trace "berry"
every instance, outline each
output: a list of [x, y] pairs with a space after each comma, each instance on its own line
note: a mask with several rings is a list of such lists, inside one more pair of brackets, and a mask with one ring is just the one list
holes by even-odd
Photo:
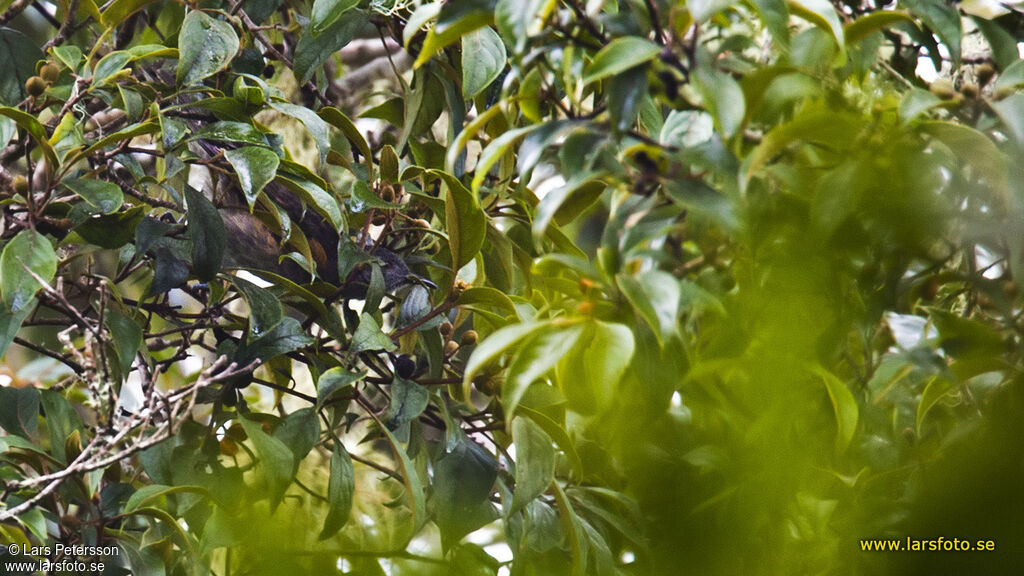
[[40, 70], [40, 77], [48, 83], [56, 82], [60, 74], [60, 70], [58, 66], [52, 62], [44, 65]]
[[32, 76], [26, 81], [25, 88], [26, 92], [32, 97], [36, 97], [42, 94], [45, 90], [47, 86], [43, 78], [39, 76]]
[[395, 370], [397, 375], [403, 379], [407, 379], [413, 376], [416, 366], [416, 364], [408, 354], [400, 354], [395, 360]]

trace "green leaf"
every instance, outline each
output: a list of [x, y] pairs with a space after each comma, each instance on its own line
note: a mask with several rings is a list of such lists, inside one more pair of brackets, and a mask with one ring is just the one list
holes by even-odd
[[495, 9], [495, 20], [499, 31], [507, 42], [513, 46], [514, 53], [521, 54], [525, 51], [528, 39], [532, 35], [540, 33], [543, 27], [542, 19], [544, 15], [550, 11], [555, 4], [549, 0], [498, 0]]
[[933, 31], [946, 46], [953, 60], [954, 67], [959, 67], [961, 62], [961, 48], [962, 34], [961, 17], [959, 11], [955, 5], [944, 0], [904, 0], [903, 4], [929, 28]]
[[512, 346], [540, 331], [550, 328], [552, 324], [550, 321], [529, 321], [511, 324], [493, 333], [478, 343], [467, 362], [464, 372], [463, 387], [463, 398], [469, 398], [471, 385], [473, 380], [483, 368], [495, 361], [502, 355], [509, 351]]
[[990, 105], [996, 112], [1005, 125], [1011, 138], [1018, 148], [1024, 150], [1024, 94], [1016, 93], [997, 102], [991, 102]]
[[152, 484], [141, 487], [130, 496], [124, 507], [124, 513], [128, 514], [139, 509], [145, 504], [160, 497], [177, 493], [194, 493], [206, 496], [209, 496], [209, 491], [205, 488], [201, 486], [193, 485], [169, 486], [160, 484]]
[[516, 453], [515, 473], [516, 483], [512, 503], [506, 512], [507, 517], [525, 506], [534, 499], [544, 493], [554, 480], [556, 453], [550, 436], [530, 418], [520, 416], [512, 420], [512, 432]]
[[71, 70], [77, 70], [83, 56], [81, 49], [76, 46], [71, 46], [66, 45], [62, 46], [57, 46], [53, 48], [53, 53], [55, 58], [55, 62], [59, 62], [67, 68]]
[[583, 82], [587, 84], [612, 76], [619, 74], [654, 59], [661, 52], [662, 48], [656, 44], [640, 37], [628, 36], [616, 39], [599, 51], [592, 62], [585, 68]]
[[280, 441], [289, 448], [294, 458], [294, 472], [297, 472], [299, 464], [310, 452], [318, 442], [320, 431], [320, 422], [316, 410], [312, 407], [307, 407], [295, 411], [287, 415], [274, 429], [272, 436]]
[[996, 80], [994, 88], [996, 92], [1004, 91], [1018, 88], [1024, 84], [1024, 60], [1016, 60], [1015, 62], [1004, 69]]
[[16, 108], [8, 107], [0, 107], [0, 115], [5, 116], [15, 121], [17, 125], [31, 135], [36, 142], [46, 159], [50, 168], [55, 169], [59, 163], [55, 151], [50, 143], [45, 129], [35, 116], [26, 113]]
[[486, 304], [514, 316], [518, 314], [512, 301], [506, 293], [491, 287], [482, 286], [478, 287], [470, 288], [461, 293], [456, 303], [457, 306], [470, 306], [476, 304]]
[[918, 436], [920, 436], [923, 422], [925, 417], [932, 408], [948, 393], [954, 388], [953, 383], [949, 380], [940, 376], [933, 376], [925, 387], [924, 391], [918, 404], [915, 421], [915, 429]]
[[899, 115], [901, 123], [905, 125], [909, 123], [928, 110], [941, 104], [942, 100], [929, 91], [915, 88], [910, 90], [904, 95], [899, 108]]
[[40, 394], [36, 388], [32, 387], [17, 388], [13, 387], [1, 387], [0, 392], [0, 425], [7, 433], [23, 437], [28, 440], [35, 434], [39, 412]]
[[504, 44], [496, 32], [488, 26], [484, 26], [462, 37], [462, 93], [464, 98], [469, 100], [474, 98], [494, 81], [505, 67], [507, 57]]
[[902, 11], [888, 10], [884, 10], [863, 15], [844, 27], [844, 35], [848, 47], [862, 40], [873, 33], [901, 22], [913, 22], [913, 19], [906, 13]]
[[746, 112], [743, 92], [738, 82], [729, 75], [714, 69], [709, 71], [701, 68], [695, 76], [697, 81], [696, 85], [702, 96], [704, 105], [714, 119], [719, 130], [728, 138], [735, 134], [741, 126]]
[[115, 349], [119, 360], [122, 374], [127, 374], [143, 341], [143, 334], [142, 330], [135, 321], [110, 307], [107, 311], [105, 319]]
[[607, 186], [604, 182], [598, 179], [603, 175], [590, 172], [581, 172], [572, 176], [566, 184], [547, 193], [541, 200], [536, 209], [532, 227], [532, 232], [535, 244], [539, 245], [546, 234], [549, 226], [563, 208], [569, 208], [574, 204], [588, 206], [598, 199]]
[[224, 150], [225, 157], [235, 170], [241, 187], [251, 211], [252, 210], [260, 193], [267, 184], [273, 180], [276, 175], [280, 159], [273, 151], [266, 148], [253, 146], [246, 146], [241, 148]]
[[[293, 60], [295, 76], [300, 85], [309, 82], [317, 70], [333, 55], [347, 45], [366, 22], [368, 17], [366, 13], [360, 10], [348, 10], [338, 16], [336, 20], [319, 33], [309, 34], [302, 34], [296, 46]], [[340, 3], [346, 3], [352, 0], [339, 0]]]
[[[991, 49], [992, 55], [999, 69], [1004, 70], [1020, 60], [1017, 45], [1017, 39], [997, 22], [973, 16], [972, 20], [984, 37]], [[998, 93], [998, 84], [994, 92]]]
[[75, 432], [84, 433], [84, 427], [81, 418], [73, 405], [61, 394], [53, 390], [43, 390], [40, 395], [40, 403], [45, 415], [46, 426], [49, 433], [51, 451], [58, 460], [66, 463], [65, 441]]
[[21, 32], [7, 27], [0, 27], [0, 104], [15, 106], [28, 96], [25, 92], [26, 81], [35, 74], [35, 63], [45, 57], [35, 42]]
[[583, 326], [575, 325], [563, 329], [541, 332], [527, 340], [520, 348], [509, 366], [506, 380], [502, 387], [502, 404], [507, 420], [511, 420], [517, 406], [531, 384], [543, 378], [552, 371], [563, 358], [576, 344], [584, 330]]
[[837, 434], [835, 442], [836, 453], [843, 453], [850, 444], [854, 436], [859, 418], [859, 408], [855, 398], [846, 385], [830, 372], [820, 367], [814, 367], [812, 371], [822, 379], [827, 389], [833, 408], [837, 425]]
[[441, 533], [442, 547], [446, 551], [456, 544], [465, 536], [495, 519], [497, 514], [489, 500], [489, 496], [497, 476], [498, 466], [493, 456], [485, 448], [462, 436], [451, 451], [441, 456], [434, 466], [435, 471], [433, 484], [434, 492], [432, 500], [435, 513], [435, 520]]
[[246, 365], [257, 359], [265, 362], [274, 357], [288, 353], [313, 344], [314, 340], [305, 332], [297, 319], [287, 316], [261, 336], [250, 342], [243, 342], [239, 347], [236, 354], [236, 360], [240, 366]]
[[275, 510], [282, 500], [285, 492], [291, 483], [294, 467], [294, 458], [291, 451], [284, 442], [267, 434], [263, 430], [260, 422], [241, 417], [240, 421], [249, 439], [252, 443], [259, 460], [260, 467], [270, 500], [271, 510]]
[[478, 193], [492, 166], [500, 160], [505, 154], [510, 152], [513, 145], [527, 134], [542, 127], [544, 125], [534, 125], [507, 131], [491, 141], [481, 153], [478, 159], [472, 184], [472, 191]]
[[452, 257], [452, 271], [456, 272], [473, 259], [482, 247], [486, 234], [486, 216], [479, 204], [477, 196], [471, 192], [456, 178], [445, 172], [431, 169], [428, 173], [440, 177], [446, 185], [445, 207], [446, 223], [449, 245]]
[[827, 0], [788, 0], [789, 7], [793, 13], [809, 21], [832, 35], [836, 42], [837, 46], [841, 48], [845, 46], [844, 35], [844, 30], [838, 14], [832, 4]]
[[199, 10], [193, 10], [186, 15], [179, 34], [178, 43], [180, 54], [176, 77], [178, 85], [193, 85], [227, 67], [238, 51], [240, 46], [238, 36], [230, 24], [216, 19]]
[[580, 520], [560, 485], [556, 481], [552, 486], [552, 491], [558, 510], [563, 532], [567, 537], [572, 558], [573, 576], [582, 576], [586, 573], [587, 559], [589, 552], [589, 545]]
[[368, 374], [365, 371], [352, 373], [341, 367], [335, 367], [328, 370], [321, 375], [317, 382], [317, 400], [318, 406], [323, 406], [335, 392], [360, 380]]
[[703, 23], [716, 14], [736, 3], [736, 0], [688, 0], [686, 6], [694, 20], [699, 23]]
[[325, 161], [327, 153], [330, 149], [330, 135], [328, 125], [317, 113], [310, 109], [303, 106], [282, 102], [271, 102], [270, 106], [274, 109], [282, 113], [297, 119], [304, 125], [316, 143], [319, 153], [319, 159], [322, 166]]
[[185, 195], [188, 210], [187, 215], [187, 227], [190, 233], [192, 245], [193, 272], [200, 281], [205, 282], [213, 279], [221, 269], [226, 245], [226, 229], [220, 214], [217, 209], [204, 194], [196, 190], [190, 186], [186, 186]]
[[411, 521], [407, 524], [411, 527], [407, 542], [415, 535], [426, 521], [426, 512], [424, 488], [416, 469], [406, 452], [392, 433], [385, 427], [381, 425], [380, 430], [385, 436], [398, 463], [402, 481], [409, 499], [409, 507], [411, 515]]
[[16, 336], [22, 324], [35, 308], [36, 301], [33, 299], [29, 304], [17, 312], [11, 312], [5, 308], [0, 309], [0, 360], [2, 360], [7, 350]]
[[[1001, 190], [1007, 185], [1007, 157], [988, 136], [978, 130], [962, 124], [940, 121], [929, 121], [920, 123], [921, 132], [931, 135], [950, 148], [957, 157], [977, 169], [976, 177], [980, 177]], [[1024, 114], [1024, 96], [1016, 101], [1017, 106], [1008, 111], [1000, 106], [1012, 97], [1001, 102], [993, 102], [992, 106], [998, 114]], [[1020, 123], [1020, 127], [1024, 131], [1024, 116], [1013, 116], [1012, 121]], [[1024, 133], [1019, 144], [1024, 148]]]
[[120, 248], [132, 240], [135, 236], [137, 228], [145, 217], [146, 207], [138, 205], [127, 210], [103, 215], [94, 215], [75, 227], [74, 231], [84, 240], [89, 243], [103, 248], [112, 249]]
[[608, 110], [612, 120], [612, 127], [618, 131], [627, 131], [633, 126], [639, 112], [641, 104], [648, 95], [648, 73], [647, 66], [640, 65], [627, 70], [610, 78], [606, 84], [606, 98]]
[[392, 351], [396, 350], [397, 348], [390, 338], [382, 332], [381, 327], [371, 315], [365, 312], [361, 314], [359, 324], [352, 338], [351, 346], [349, 350], [350, 354], [354, 355], [364, 351], [375, 351], [379, 350]]
[[347, 224], [337, 200], [329, 193], [318, 185], [314, 183], [299, 177], [279, 172], [277, 181], [296, 194], [306, 203], [331, 223], [337, 231], [343, 230]]
[[790, 41], [790, 35], [788, 23], [789, 19], [789, 15], [785, 0], [755, 0], [763, 22], [774, 40], [780, 44], [783, 48], [788, 48]]
[[101, 13], [101, 24], [106, 28], [113, 28], [119, 25], [134, 13], [157, 0], [115, 0]]
[[54, 279], [57, 268], [57, 258], [51, 243], [46, 237], [31, 229], [27, 229], [20, 232], [5, 245], [0, 257], [0, 287], [4, 303], [11, 312], [17, 313], [33, 302], [33, 297], [42, 286], [36, 276], [48, 284]]
[[493, 22], [496, 0], [463, 0], [458, 2], [451, 2], [443, 3], [434, 26], [427, 34], [420, 52], [414, 63], [414, 68], [418, 68], [428, 61], [433, 55], [456, 41], [461, 37], [481, 27], [489, 25]]
[[232, 276], [228, 277], [245, 299], [249, 307], [249, 340], [251, 341], [259, 337], [282, 321], [284, 311], [281, 302], [273, 292], [258, 286], [242, 278]]
[[93, 85], [99, 87], [105, 85], [109, 79], [122, 70], [132, 59], [132, 55], [126, 51], [113, 51], [102, 58], [96, 65], [93, 72]]
[[359, 0], [314, 0], [310, 15], [310, 22], [314, 36], [322, 33], [336, 21], [345, 13], [359, 4]]
[[269, 146], [266, 134], [249, 123], [233, 121], [220, 121], [207, 124], [193, 134], [192, 139], [199, 139], [224, 142], [233, 142], [263, 146]]
[[363, 136], [350, 118], [336, 108], [330, 107], [324, 107], [319, 111], [319, 115], [327, 122], [342, 132], [349, 141], [359, 152], [362, 156], [368, 167], [368, 173], [372, 173], [372, 162], [373, 154], [368, 144]]
[[626, 325], [593, 321], [586, 325], [575, 349], [567, 355], [564, 363], [559, 366], [559, 383], [572, 409], [583, 414], [601, 413], [613, 406], [619, 382], [632, 361], [635, 349], [635, 343], [632, 331]]
[[103, 180], [80, 178], [63, 180], [63, 185], [82, 198], [89, 204], [103, 213], [111, 213], [116, 211], [123, 205], [123, 192], [118, 185]]
[[397, 154], [391, 145], [384, 145], [380, 152], [380, 177], [390, 183], [395, 183], [399, 181], [399, 159]]
[[[391, 397], [388, 409], [383, 418], [386, 425], [393, 430], [400, 431], [410, 422], [419, 417], [428, 406], [430, 394], [426, 388], [414, 382], [396, 376], [391, 387]], [[403, 434], [399, 433], [399, 437], [408, 436], [407, 432]]]
[[328, 513], [323, 527], [319, 536], [320, 541], [326, 539], [338, 532], [345, 524], [349, 517], [353, 503], [355, 486], [355, 474], [351, 458], [343, 445], [340, 441], [336, 441], [332, 453], [330, 464], [330, 474], [328, 486]]
[[616, 277], [617, 284], [634, 308], [650, 327], [662, 345], [669, 339], [678, 334], [678, 318], [681, 292], [678, 280], [668, 273], [652, 269], [637, 276], [621, 274]]

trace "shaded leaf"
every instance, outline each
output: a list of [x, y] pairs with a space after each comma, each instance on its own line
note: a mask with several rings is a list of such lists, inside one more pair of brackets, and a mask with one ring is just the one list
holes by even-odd
[[435, 519], [441, 534], [443, 549], [448, 550], [466, 535], [492, 521], [498, 515], [488, 499], [497, 476], [498, 465], [493, 456], [477, 443], [463, 437], [448, 453], [443, 454], [435, 464], [433, 504], [435, 513]]
[[354, 469], [351, 458], [343, 445], [340, 441], [336, 441], [332, 453], [330, 464], [330, 476], [328, 486], [328, 513], [319, 536], [320, 541], [326, 539], [333, 535], [345, 525], [350, 514], [353, 502], [355, 486], [355, 478]]
[[530, 418], [518, 417], [512, 420], [512, 433], [516, 451], [516, 462], [515, 471], [516, 483], [512, 503], [507, 511], [506, 516], [513, 514], [545, 491], [554, 480], [556, 454], [551, 437]]
[[273, 180], [276, 175], [279, 162], [279, 158], [276, 153], [266, 148], [253, 146], [246, 146], [241, 148], [224, 150], [225, 157], [235, 170], [241, 187], [251, 211], [252, 210], [259, 194], [267, 184]]
[[291, 482], [294, 468], [294, 459], [291, 451], [284, 442], [267, 434], [263, 430], [260, 422], [243, 417], [240, 421], [249, 439], [252, 443], [259, 459], [263, 477], [269, 494], [271, 510], [275, 510], [283, 498], [284, 494]]
[[284, 312], [282, 304], [274, 293], [239, 277], [233, 276], [229, 279], [244, 297], [249, 307], [249, 340], [251, 341], [259, 337], [278, 324], [282, 320]]
[[117, 185], [110, 182], [94, 179], [77, 178], [64, 180], [62, 184], [79, 196], [92, 206], [104, 213], [112, 213], [119, 209], [123, 203], [123, 193]]
[[15, 106], [26, 97], [25, 88], [26, 81], [35, 74], [35, 66], [37, 61], [45, 57], [35, 42], [21, 32], [7, 27], [0, 27], [0, 104]]
[[668, 273], [652, 270], [635, 277], [621, 274], [615, 278], [619, 287], [637, 312], [647, 323], [662, 344], [678, 333], [677, 317], [678, 317], [681, 292], [678, 280]]
[[36, 388], [32, 387], [17, 388], [13, 387], [0, 387], [0, 425], [7, 433], [19, 436], [29, 440], [35, 434], [39, 412], [40, 394]]
[[374, 351], [378, 350], [393, 351], [397, 349], [395, 345], [387, 335], [383, 333], [380, 326], [374, 318], [369, 314], [364, 312], [360, 317], [360, 322], [352, 338], [352, 342], [349, 351], [353, 355], [366, 351]]
[[186, 186], [185, 195], [188, 209], [187, 216], [187, 225], [192, 241], [192, 257], [193, 271], [199, 280], [205, 282], [213, 279], [220, 270], [223, 262], [226, 243], [226, 229], [219, 212], [206, 196], [190, 186]]
[[655, 58], [661, 51], [661, 47], [645, 39], [633, 35], [616, 39], [600, 50], [585, 70], [583, 81], [588, 84], [621, 73], [645, 63]]
[[186, 15], [179, 34], [178, 43], [180, 54], [176, 77], [178, 84], [183, 85], [195, 84], [227, 67], [231, 60], [239, 50], [239, 38], [230, 24], [216, 19], [199, 10], [193, 10]]
[[31, 229], [27, 229], [20, 232], [5, 245], [0, 256], [0, 287], [5, 305], [12, 313], [18, 313], [33, 302], [33, 297], [42, 287], [36, 277], [47, 283], [53, 281], [57, 268], [57, 258], [52, 245], [46, 237]]
[[497, 78], [506, 65], [506, 55], [504, 43], [495, 31], [488, 26], [484, 26], [462, 37], [462, 76], [463, 80], [462, 91], [464, 99], [471, 99], [475, 97]]

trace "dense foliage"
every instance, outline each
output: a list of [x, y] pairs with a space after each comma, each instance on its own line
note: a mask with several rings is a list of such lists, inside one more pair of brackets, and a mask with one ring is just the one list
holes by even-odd
[[[0, 533], [5, 543], [116, 545], [107, 574], [747, 574], [1002, 573], [1022, 565], [1022, 374], [1019, 271], [1024, 262], [1024, 65], [1017, 54], [1024, 18], [1011, 2], [819, 0], [205, 0], [193, 3], [164, 0], [0, 0], [0, 294], [0, 354], [6, 353], [6, 383], [0, 390]], [[908, 554], [861, 552], [860, 538], [993, 539], [995, 552]]]

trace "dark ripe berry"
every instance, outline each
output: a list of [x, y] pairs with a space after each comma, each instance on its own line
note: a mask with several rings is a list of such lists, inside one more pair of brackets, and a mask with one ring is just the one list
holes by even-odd
[[268, 63], [264, 68], [262, 73], [263, 77], [268, 79], [274, 76], [275, 70], [273, 66]]
[[443, 337], [447, 338], [451, 335], [453, 330], [453, 326], [451, 322], [447, 322], [442, 323], [439, 328], [440, 332]]
[[396, 374], [403, 379], [407, 379], [413, 376], [416, 366], [415, 362], [408, 354], [401, 354], [396, 358], [394, 363]]
[[392, 186], [388, 184], [384, 184], [381, 189], [380, 194], [382, 200], [389, 203], [394, 202], [396, 196], [394, 190]]
[[60, 74], [60, 70], [58, 66], [52, 62], [44, 65], [40, 70], [40, 76], [48, 83], [56, 82]]
[[475, 345], [478, 340], [478, 333], [474, 330], [468, 330], [463, 333], [460, 340], [460, 344], [463, 346], [470, 346]]
[[32, 76], [26, 81], [25, 88], [27, 93], [31, 96], [36, 97], [42, 94], [46, 88], [46, 82], [40, 76]]

